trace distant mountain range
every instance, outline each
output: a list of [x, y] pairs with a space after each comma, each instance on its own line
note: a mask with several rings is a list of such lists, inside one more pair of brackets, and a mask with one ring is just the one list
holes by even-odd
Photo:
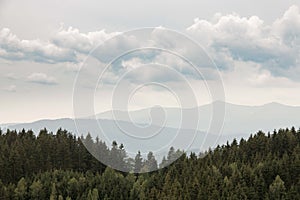
[[[271, 103], [259, 106], [248, 106], [225, 103], [225, 112], [223, 132], [224, 135], [234, 135], [255, 133], [259, 130], [267, 131], [271, 131], [275, 129], [289, 127], [293, 126], [300, 127], [300, 106], [289, 106], [273, 102]], [[198, 130], [207, 130], [210, 124], [210, 120], [213, 114], [212, 109], [213, 105], [217, 108], [221, 106], [221, 102], [214, 102], [214, 103], [194, 108], [187, 109], [173, 108], [164, 108], [167, 116], [165, 126], [176, 128], [192, 129], [191, 124], [185, 123], [182, 127], [180, 123], [180, 112], [190, 113], [193, 111], [198, 109], [199, 117], [199, 125]], [[161, 112], [154, 110], [158, 109], [156, 107], [129, 112], [131, 118], [135, 123], [144, 124], [151, 122], [151, 114], [153, 118], [161, 118]], [[112, 110], [95, 115], [97, 119], [114, 119]], [[121, 111], [113, 111], [118, 120], [128, 121], [127, 112]], [[160, 120], [154, 120], [153, 123], [159, 126]], [[192, 114], [187, 114], [187, 116], [192, 116]], [[193, 118], [188, 121], [192, 122]]]
[[[137, 131], [134, 127], [132, 123], [122, 121], [118, 121], [116, 126], [116, 121], [102, 119], [98, 120], [90, 119], [81, 119], [75, 120], [64, 118], [66, 119], [48, 120], [40, 120], [35, 122], [11, 125], [5, 128], [20, 130], [25, 129], [30, 129], [37, 133], [42, 129], [46, 128], [46, 129], [55, 133], [60, 128], [65, 129], [79, 136], [86, 136], [88, 132], [89, 132], [95, 140], [97, 136], [108, 144], [115, 140], [119, 143], [123, 143], [127, 152], [133, 156], [140, 150], [144, 153], [151, 151], [156, 151], [160, 149], [161, 153], [164, 155], [171, 146], [188, 151], [192, 151], [196, 152], [203, 151], [220, 143], [224, 143], [228, 140], [230, 140], [234, 137], [240, 137], [238, 136], [220, 136], [213, 134], [209, 134], [197, 130], [183, 129], [178, 129], [174, 128], [153, 126], [149, 127], [144, 131], [137, 135]], [[134, 135], [142, 137], [144, 139], [138, 139], [127, 134], [122, 131], [119, 126], [126, 130], [130, 134], [134, 133]]]
[[[206, 150], [210, 147], [214, 147], [218, 144], [223, 144], [235, 138], [247, 137], [252, 133], [262, 130], [266, 132], [271, 131], [275, 129], [295, 126], [296, 128], [300, 127], [300, 107], [283, 105], [276, 103], [271, 103], [260, 106], [244, 106], [225, 103], [226, 112], [224, 120], [223, 133], [207, 133], [212, 114], [212, 107], [218, 108], [223, 102], [214, 102], [214, 103], [194, 108], [183, 109], [177, 108], [163, 108], [155, 107], [133, 111], [128, 113], [123, 111], [111, 111], [100, 113], [93, 117], [89, 117], [82, 119], [69, 119], [41, 120], [30, 123], [5, 124], [0, 125], [4, 129], [31, 129], [37, 133], [44, 128], [55, 133], [57, 129], [62, 128], [67, 130], [77, 135], [85, 135], [89, 132], [94, 138], [98, 137], [108, 143], [114, 140], [125, 145], [126, 151], [130, 154], [134, 155], [138, 150], [142, 150], [146, 153], [148, 151], [155, 151], [163, 147], [161, 151], [165, 153], [170, 146], [183, 149], [187, 151], [201, 151]], [[198, 128], [196, 130], [193, 116], [197, 111], [199, 118]], [[185, 113], [190, 118], [186, 120], [181, 125], [181, 113]], [[142, 138], [137, 140], [136, 136]], [[138, 124], [137, 128], [134, 123]]]

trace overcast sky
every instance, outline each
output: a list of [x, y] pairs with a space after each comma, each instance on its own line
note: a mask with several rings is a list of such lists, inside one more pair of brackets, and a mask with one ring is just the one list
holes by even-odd
[[[41, 119], [73, 117], [73, 86], [77, 73], [80, 72], [80, 86], [82, 95], [89, 94], [94, 91], [98, 75], [90, 65], [104, 66], [111, 56], [115, 56], [120, 50], [128, 50], [143, 45], [136, 36], [120, 37], [128, 30], [144, 27], [160, 27], [151, 34], [152, 45], [158, 45], [193, 59], [203, 53], [186, 44], [184, 40], [165, 34], [163, 28], [175, 30], [198, 42], [207, 54], [215, 63], [217, 68], [208, 68], [203, 71], [208, 80], [194, 76], [191, 66], [166, 52], [143, 51], [125, 56], [118, 60], [105, 76], [105, 84], [95, 92], [95, 113], [111, 109], [112, 90], [124, 73], [128, 73], [126, 79], [135, 92], [131, 99], [127, 99], [129, 108], [136, 109], [155, 105], [170, 106], [179, 106], [178, 100], [173, 96], [172, 91], [186, 91], [183, 82], [187, 79], [196, 97], [198, 105], [208, 103], [213, 100], [210, 95], [211, 91], [207, 91], [206, 83], [213, 85], [216, 79], [223, 81], [226, 101], [237, 104], [259, 105], [271, 102], [277, 102], [289, 105], [300, 105], [300, 2], [288, 0], [283, 1], [259, 0], [250, 1], [230, 0], [220, 2], [216, 0], [204, 1], [156, 1], [141, 1], [137, 0], [119, 1], [112, 0], [102, 1], [55, 0], [49, 1], [26, 0], [28, 1], [0, 0], [0, 111], [0, 123], [23, 122]], [[101, 42], [113, 37], [117, 39], [106, 46], [107, 52], [99, 57], [95, 56], [84, 63], [90, 51]], [[156, 86], [136, 88], [148, 81], [167, 85], [173, 90], [165, 90]], [[158, 70], [147, 63], [156, 63], [163, 67]], [[177, 72], [181, 73], [184, 79], [176, 77]], [[142, 70], [134, 70], [139, 66], [143, 66]], [[167, 68], [162, 66], [169, 66], [177, 71]]]

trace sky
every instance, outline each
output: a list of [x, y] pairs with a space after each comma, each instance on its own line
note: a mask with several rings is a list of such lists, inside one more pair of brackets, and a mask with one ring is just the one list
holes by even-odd
[[[288, 0], [284, 1], [259, 0], [249, 1], [227, 0], [222, 2], [214, 0], [194, 1], [140, 1], [136, 0], [122, 1], [84, 1], [72, 0], [60, 1], [56, 0], [44, 1], [30, 0], [26, 1], [0, 0], [0, 117], [0, 123], [28, 122], [40, 119], [50, 119], [68, 117], [74, 117], [74, 109], [79, 111], [82, 116], [117, 108], [138, 109], [155, 105], [168, 106], [197, 106], [221, 99], [231, 103], [247, 105], [260, 105], [272, 102], [277, 102], [288, 105], [300, 105], [300, 55], [300, 2]], [[135, 50], [125, 55], [121, 54], [135, 48], [153, 47], [162, 48]], [[187, 61], [194, 63], [201, 71], [202, 78]], [[131, 30], [154, 26], [152, 30], [146, 29], [140, 32]], [[105, 66], [114, 58], [118, 58], [106, 70]], [[114, 95], [115, 91], [120, 92], [123, 96]], [[91, 109], [85, 112], [85, 104]], [[100, 74], [105, 71], [102, 77], [99, 85]], [[220, 92], [223, 87], [224, 93]]]

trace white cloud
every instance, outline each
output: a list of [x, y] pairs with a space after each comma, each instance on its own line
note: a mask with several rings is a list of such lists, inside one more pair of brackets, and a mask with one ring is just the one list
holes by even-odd
[[122, 60], [122, 64], [121, 62], [122, 67], [124, 67], [126, 69], [133, 69], [139, 67], [141, 65], [145, 64], [145, 62], [141, 59], [137, 57], [135, 57], [129, 60]]
[[72, 72], [76, 73], [80, 71], [81, 67], [85, 64], [82, 62], [75, 63], [67, 62], [69, 63], [65, 63], [64, 68], [65, 66], [65, 71], [68, 72]]
[[9, 73], [5, 75], [5, 78], [12, 80], [16, 80], [19, 78], [13, 73]]
[[[246, 17], [242, 17], [235, 13], [226, 15], [218, 13], [213, 17], [212, 21], [201, 19], [195, 19], [194, 23], [186, 29], [186, 33], [194, 37], [198, 42], [204, 46], [208, 53], [222, 70], [233, 70], [236, 61], [251, 62], [257, 63], [263, 69], [270, 71], [272, 76], [282, 76], [297, 80], [294, 70], [300, 68], [299, 62], [300, 48], [300, 12], [298, 6], [292, 6], [285, 12], [283, 16], [269, 25], [257, 16]], [[204, 61], [205, 55], [194, 50], [193, 44], [188, 44], [182, 40], [181, 36], [174, 34], [169, 34], [164, 27], [158, 27], [150, 34], [150, 38], [143, 38], [141, 33], [134, 35], [118, 32], [108, 32], [103, 29], [98, 31], [83, 33], [78, 29], [71, 27], [66, 28], [62, 25], [61, 28], [53, 35], [49, 41], [33, 40], [24, 40], [20, 39], [7, 28], [3, 28], [0, 32], [0, 57], [10, 60], [31, 60], [37, 62], [42, 62], [53, 63], [62, 62], [66, 63], [66, 70], [71, 71], [78, 71], [83, 61], [83, 57], [99, 44], [111, 38], [112, 39], [91, 55], [97, 58], [102, 62], [110, 61], [120, 54], [133, 49], [142, 47], [155, 46], [161, 48], [165, 48], [185, 56], [188, 60], [195, 60], [204, 66], [208, 63], [200, 63]], [[142, 53], [119, 64], [127, 69], [147, 59], [153, 59], [153, 62], [159, 62], [162, 64], [168, 64], [184, 73], [191, 74], [195, 73], [181, 60], [176, 60], [166, 54], [154, 52], [150, 57], [142, 57]]]
[[76, 62], [76, 55], [72, 49], [66, 49], [58, 47], [50, 42], [42, 41], [38, 39], [34, 40], [24, 40], [20, 39], [7, 28], [0, 29], [0, 57], [9, 60], [17, 61], [20, 60], [28, 60], [38, 62], [50, 63], [65, 62]]
[[16, 85], [9, 85], [8, 87], [4, 87], [3, 90], [7, 92], [16, 92], [16, 87], [17, 89]]
[[299, 94], [300, 82], [294, 81], [286, 77], [276, 77], [272, 75], [270, 71], [263, 68], [260, 64], [254, 62], [234, 61], [234, 70], [223, 71], [221, 72], [225, 89], [226, 101], [239, 104], [250, 105], [259, 105], [274, 101], [279, 102], [284, 104], [295, 105], [299, 105], [300, 94]]
[[27, 81], [30, 82], [39, 84], [48, 85], [54, 85], [58, 83], [55, 78], [47, 75], [43, 73], [34, 73], [32, 74], [27, 77]]
[[298, 7], [296, 6], [292, 6], [284, 13], [283, 17], [276, 20], [273, 25], [273, 29], [276, 33], [281, 39], [283, 43], [292, 48], [299, 48], [300, 44], [300, 11]]
[[98, 45], [112, 37], [117, 35], [121, 33], [119, 32], [115, 32], [107, 33], [103, 28], [103, 30], [85, 33], [81, 33], [78, 29], [71, 27], [70, 27], [66, 29], [63, 25], [59, 30], [52, 39], [52, 42], [58, 46], [63, 48], [72, 49], [78, 52], [87, 54], [94, 48]]
[[253, 16], [248, 18], [240, 16], [236, 14], [222, 15], [218, 14], [215, 18], [215, 22], [205, 20], [195, 19], [194, 24], [187, 28], [187, 33], [191, 35], [207, 48], [208, 52], [222, 69], [225, 64], [225, 68], [232, 67], [232, 60], [233, 61], [248, 61], [262, 64], [262, 67], [270, 71], [273, 75], [280, 76], [285, 76], [289, 77], [289, 75], [283, 72], [284, 70], [299, 67], [300, 39], [300, 14], [298, 6], [292, 6], [285, 12], [283, 16], [275, 21], [270, 25], [265, 24], [263, 20], [256, 16]]
[[231, 87], [235, 85], [242, 87], [263, 88], [275, 88], [279, 89], [290, 88], [296, 88], [300, 86], [300, 83], [296, 83], [293, 81], [285, 77], [276, 77], [272, 75], [270, 71], [263, 68], [262, 68], [261, 64], [256, 63], [254, 62], [234, 61], [234, 66], [233, 70], [223, 71], [221, 73], [224, 82], [227, 86]]

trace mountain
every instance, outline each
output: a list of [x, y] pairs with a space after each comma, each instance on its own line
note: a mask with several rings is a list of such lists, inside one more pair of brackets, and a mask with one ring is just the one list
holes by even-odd
[[[97, 119], [87, 118], [74, 120], [70, 119], [42, 120], [30, 123], [12, 124], [1, 125], [0, 127], [19, 130], [23, 129], [31, 129], [37, 134], [41, 129], [46, 128], [54, 133], [60, 128], [66, 129], [80, 136], [89, 133], [95, 138], [98, 137], [109, 145], [114, 140], [125, 145], [127, 152], [134, 156], [138, 150], [145, 152], [158, 150], [163, 153], [167, 152], [170, 146], [188, 151], [201, 151], [214, 147], [218, 144], [223, 144], [235, 138], [248, 137], [250, 133], [254, 133], [260, 130], [266, 131], [271, 131], [275, 128], [289, 127], [293, 126], [300, 127], [300, 107], [288, 106], [276, 103], [271, 103], [260, 106], [245, 106], [219, 102], [194, 108], [181, 109], [177, 108], [166, 108], [154, 107], [140, 110], [132, 111], [128, 113], [123, 111], [111, 111], [97, 114]], [[207, 131], [208, 129], [213, 106], [217, 111], [223, 103], [226, 108], [223, 130], [223, 133]], [[185, 118], [181, 124], [180, 113], [184, 114]], [[199, 124], [196, 120], [195, 113], [199, 113]], [[117, 120], [113, 120], [115, 116]], [[222, 123], [218, 125], [222, 126]]]
[[239, 138], [242, 136], [234, 135], [221, 136], [214, 134], [209, 134], [198, 130], [184, 129], [179, 129], [167, 127], [161, 127], [153, 125], [139, 131], [139, 127], [134, 126], [134, 124], [123, 121], [117, 121], [101, 119], [102, 120], [84, 119], [80, 119], [76, 120], [65, 118], [64, 119], [48, 120], [42, 120], [30, 123], [16, 124], [6, 127], [10, 129], [22, 130], [22, 129], [34, 131], [36, 133], [45, 128], [55, 133], [60, 128], [65, 129], [78, 136], [86, 136], [89, 132], [94, 139], [97, 137], [108, 144], [111, 144], [114, 140], [119, 143], [123, 143], [129, 156], [135, 156], [137, 151], [140, 151], [145, 154], [151, 151], [156, 152], [156, 157], [159, 159], [166, 154], [171, 146], [190, 152], [191, 151], [196, 152], [205, 151], [210, 147], [214, 147], [218, 144], [223, 144], [235, 138]]
[[[289, 106], [273, 102], [271, 103], [259, 106], [252, 106], [238, 105], [227, 103], [223, 103], [225, 106], [225, 111], [223, 131], [223, 135], [227, 135], [236, 134], [234, 135], [254, 133], [258, 130], [270, 131], [284, 127], [292, 127], [290, 126], [300, 127], [300, 106]], [[222, 102], [214, 102], [214, 103], [194, 108], [185, 109], [175, 108], [164, 108], [166, 119], [165, 126], [176, 128], [192, 129], [196, 126], [190, 124], [193, 122], [192, 117], [184, 124], [180, 124], [180, 112], [186, 113], [186, 116], [194, 116], [196, 111], [199, 115], [199, 125], [197, 129], [203, 131], [207, 130], [210, 124], [210, 120], [213, 114], [213, 105], [217, 108], [221, 106]], [[162, 124], [164, 116], [159, 111], [154, 111], [159, 109], [152, 106], [152, 108], [138, 110], [129, 112], [128, 114], [124, 111], [109, 111], [97, 114], [96, 119], [113, 119], [113, 112], [118, 120], [128, 121], [131, 119], [134, 123], [143, 124], [147, 124], [152, 123], [156, 125]], [[162, 119], [151, 121], [151, 118], [156, 119]], [[129, 113], [130, 119], [127, 118]]]

